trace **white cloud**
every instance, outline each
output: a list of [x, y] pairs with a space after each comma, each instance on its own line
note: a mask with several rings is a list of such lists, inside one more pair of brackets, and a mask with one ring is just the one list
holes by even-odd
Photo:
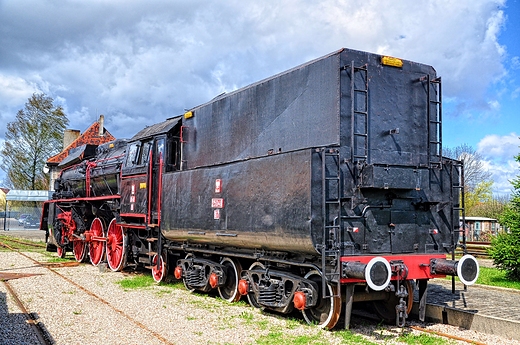
[[495, 135], [487, 135], [478, 143], [477, 147], [477, 151], [485, 157], [493, 157], [496, 159], [505, 159], [512, 158], [520, 153], [520, 135], [513, 132], [508, 135], [503, 136]]
[[[278, 1], [268, 0], [251, 4], [235, 0], [225, 2], [209, 1], [191, 1], [188, 6], [167, 1], [103, 2], [64, 2], [58, 6], [49, 1], [33, 1], [30, 5], [14, 2], [5, 3], [0, 18], [0, 32], [11, 34], [0, 36], [1, 73], [3, 68], [17, 70], [16, 77], [28, 84], [35, 82], [38, 88], [55, 97], [63, 97], [71, 114], [80, 109], [103, 109], [109, 118], [112, 113], [124, 113], [131, 117], [151, 119], [156, 122], [209, 99], [223, 91], [232, 90], [343, 47], [394, 55], [405, 59], [432, 64], [443, 77], [445, 96], [467, 107], [489, 108], [497, 104], [486, 100], [485, 93], [489, 85], [505, 73], [501, 61], [504, 50], [496, 41], [504, 21], [503, 0], [425, 2], [412, 0], [393, 2], [350, 0], [311, 2], [303, 0]], [[136, 128], [118, 124], [117, 135], [130, 135]], [[35, 72], [42, 78], [34, 82]], [[21, 24], [31, 21], [31, 28]], [[20, 108], [21, 102], [10, 108]]]
[[[469, 118], [478, 110], [496, 111], [501, 107], [496, 98], [485, 95], [489, 86], [504, 76], [504, 49], [497, 40], [505, 21], [504, 12], [505, 0], [452, 0], [424, 1], [408, 0], [389, 2], [358, 0], [315, 1], [301, 0], [267, 0], [249, 3], [241, 0], [176, 2], [167, 0], [145, 1], [72, 1], [29, 0], [1, 2], [0, 29], [0, 141], [5, 131], [5, 123], [11, 121], [33, 92], [43, 91], [63, 106], [71, 122], [69, 127], [83, 130], [102, 114], [106, 115], [106, 126], [116, 137], [130, 137], [141, 128], [181, 113], [188, 108], [207, 101], [223, 91], [230, 91], [343, 47], [391, 55], [410, 60], [433, 65], [443, 78], [443, 97]], [[512, 67], [520, 66], [518, 56], [511, 59]], [[518, 88], [513, 97], [520, 93]]]
[[520, 137], [515, 133], [511, 133], [505, 136], [489, 135], [483, 138], [478, 144], [477, 150], [484, 158], [484, 168], [491, 173], [494, 183], [493, 187], [494, 193], [503, 195], [510, 194], [512, 188], [510, 181], [520, 174], [520, 164], [514, 159], [520, 152]]
[[21, 104], [25, 103], [32, 93], [39, 91], [35, 83], [20, 77], [10, 75], [0, 74], [0, 99], [2, 99], [3, 106], [12, 107]]

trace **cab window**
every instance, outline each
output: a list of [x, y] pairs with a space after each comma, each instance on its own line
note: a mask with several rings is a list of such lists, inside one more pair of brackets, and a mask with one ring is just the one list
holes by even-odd
[[148, 163], [150, 155], [150, 149], [152, 145], [152, 141], [148, 141], [142, 144], [141, 157], [139, 162], [137, 163], [140, 165], [144, 165]]
[[139, 148], [139, 144], [137, 143], [135, 143], [131, 145], [128, 151], [128, 152], [125, 164], [128, 168], [137, 164]]

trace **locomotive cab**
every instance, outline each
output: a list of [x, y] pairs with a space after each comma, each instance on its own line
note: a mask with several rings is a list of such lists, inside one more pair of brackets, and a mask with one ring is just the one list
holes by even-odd
[[176, 117], [146, 128], [129, 140], [127, 151], [121, 173], [122, 178], [121, 185], [121, 223], [136, 224], [143, 226], [160, 223], [160, 185], [163, 173], [181, 170], [182, 140], [181, 136], [182, 122], [182, 117]]

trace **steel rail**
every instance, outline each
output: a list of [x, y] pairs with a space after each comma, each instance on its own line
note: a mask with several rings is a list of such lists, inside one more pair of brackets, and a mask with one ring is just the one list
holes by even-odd
[[52, 338], [44, 329], [39, 322], [34, 316], [34, 315], [27, 310], [24, 305], [15, 291], [9, 283], [8, 280], [2, 280], [2, 281], [6, 288], [20, 310], [25, 317], [29, 325], [30, 325], [39, 341], [43, 345], [51, 345], [55, 343]]
[[4, 237], [3, 241], [16, 243], [19, 244], [33, 247], [40, 248], [45, 248], [45, 245], [43, 244], [31, 242], [21, 241], [17, 239], [12, 238], [6, 239]]
[[433, 330], [431, 330], [418, 326], [410, 326], [410, 328], [419, 331], [436, 335], [454, 340], [456, 340], [466, 342], [471, 344], [480, 345], [485, 345], [487, 344], [479, 341], [478, 341], [467, 339], [462, 337], [456, 336], [442, 332]]

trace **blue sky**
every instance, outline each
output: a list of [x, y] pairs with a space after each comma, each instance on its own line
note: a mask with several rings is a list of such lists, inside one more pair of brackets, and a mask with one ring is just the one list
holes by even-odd
[[[484, 97], [475, 100], [484, 103], [476, 107], [465, 109], [449, 102], [445, 103], [444, 110], [446, 115], [443, 128], [444, 145], [450, 147], [458, 146], [465, 143], [470, 145], [474, 148], [484, 157], [486, 166], [493, 175], [495, 193], [504, 195], [510, 192], [511, 187], [508, 181], [519, 174], [518, 164], [513, 160], [514, 156], [520, 154], [520, 22], [520, 0], [510, 0], [502, 7], [503, 17], [497, 36], [497, 43], [502, 51], [501, 60], [503, 67], [502, 71], [497, 71], [495, 79], [490, 79]], [[488, 68], [485, 63], [473, 72], [478, 75]], [[450, 75], [443, 74], [443, 79], [449, 79]]]
[[[520, 115], [520, 49], [517, 37], [520, 33], [520, 0], [406, 0], [387, 2], [372, 0], [267, 0], [251, 2], [240, 0], [143, 1], [101, 0], [0, 0], [0, 146], [3, 141], [6, 126], [34, 92], [44, 92], [65, 108], [71, 128], [84, 130], [104, 113], [106, 128], [117, 137], [131, 137], [138, 129], [181, 113], [186, 109], [207, 101], [224, 91], [231, 91], [343, 47], [390, 55], [432, 65], [443, 79], [444, 123], [444, 147], [454, 147], [464, 144], [474, 147], [484, 158], [485, 167], [493, 174], [495, 194], [508, 194], [511, 188], [508, 180], [520, 173], [518, 166], [513, 157], [520, 153]], [[6, 174], [0, 168], [0, 185]]]

